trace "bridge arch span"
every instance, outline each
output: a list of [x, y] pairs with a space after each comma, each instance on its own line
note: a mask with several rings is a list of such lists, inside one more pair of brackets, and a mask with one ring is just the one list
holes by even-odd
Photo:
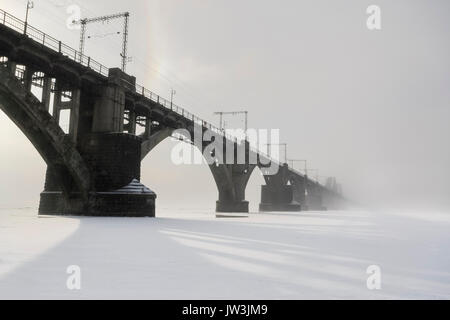
[[33, 145], [47, 164], [58, 176], [58, 181], [65, 194], [67, 194], [75, 189], [80, 192], [83, 198], [87, 199], [91, 183], [90, 172], [84, 161], [71, 140], [63, 131], [58, 124], [43, 106], [37, 98], [30, 93], [8, 68], [2, 66], [0, 69], [0, 108], [15, 124], [25, 135]]
[[[215, 182], [218, 192], [219, 198], [216, 205], [216, 210], [219, 212], [248, 212], [248, 201], [245, 201], [245, 191], [249, 180], [256, 166], [245, 164], [241, 165], [233, 164], [212, 164], [207, 166], [209, 167]], [[162, 142], [171, 137], [176, 128], [164, 127], [154, 132], [148, 139], [147, 139], [142, 143], [141, 154], [141, 159], [144, 160], [147, 155], [157, 146]], [[204, 150], [200, 150], [199, 146], [193, 144], [193, 146], [203, 154]], [[194, 135], [189, 134], [186, 138], [190, 138]], [[186, 129], [187, 132], [192, 131], [187, 128]]]

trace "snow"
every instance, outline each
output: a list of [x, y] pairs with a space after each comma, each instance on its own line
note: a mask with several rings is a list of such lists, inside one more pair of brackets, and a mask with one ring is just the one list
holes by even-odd
[[[157, 218], [114, 218], [38, 217], [34, 209], [0, 209], [0, 299], [20, 298], [33, 299], [246, 299], [450, 299], [450, 214], [443, 212], [418, 213], [351, 211], [284, 213], [251, 213], [248, 217], [216, 218], [215, 213], [205, 210], [172, 210], [158, 208]], [[65, 272], [70, 265], [81, 266], [81, 290], [70, 291], [65, 285], [69, 275]], [[381, 290], [369, 290], [366, 285], [367, 269], [371, 264], [381, 267]]]

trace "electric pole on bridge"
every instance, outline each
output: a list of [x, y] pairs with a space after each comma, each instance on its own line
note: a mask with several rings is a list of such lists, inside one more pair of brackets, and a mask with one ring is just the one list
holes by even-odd
[[172, 87], [171, 92], [171, 109], [173, 109], [173, 99], [176, 94], [176, 89], [175, 91]]
[[122, 60], [121, 68], [124, 73], [126, 70], [126, 65], [128, 61], [129, 63], [129, 58], [127, 54], [128, 46], [128, 32], [129, 16], [130, 16], [129, 12], [120, 13], [104, 16], [92, 18], [88, 18], [82, 19], [78, 21], [73, 21], [74, 24], [81, 24], [80, 39], [80, 45], [79, 49], [80, 53], [80, 62], [82, 58], [84, 53], [86, 32], [87, 28], [87, 24], [91, 23], [104, 22], [108, 22], [108, 21], [120, 18], [124, 18], [123, 32], [122, 51], [120, 55]]
[[28, 33], [27, 32], [28, 23], [29, 11], [30, 10], [34, 8], [34, 2], [30, 0], [27, 1], [26, 15], [24, 25], [24, 34]]

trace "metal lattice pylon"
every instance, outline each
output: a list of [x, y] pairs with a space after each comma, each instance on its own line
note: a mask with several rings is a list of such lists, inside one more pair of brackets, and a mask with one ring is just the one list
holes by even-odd
[[92, 23], [103, 22], [113, 20], [113, 19], [124, 18], [123, 35], [122, 50], [121, 57], [122, 61], [121, 66], [122, 71], [125, 72], [126, 70], [126, 65], [128, 61], [127, 51], [128, 41], [128, 32], [129, 16], [130, 16], [129, 12], [120, 13], [104, 16], [93, 18], [88, 18], [82, 19], [78, 21], [74, 21], [73, 23], [81, 25], [80, 38], [80, 45], [79, 49], [80, 53], [80, 61], [84, 54], [85, 39], [87, 27], [87, 24]]

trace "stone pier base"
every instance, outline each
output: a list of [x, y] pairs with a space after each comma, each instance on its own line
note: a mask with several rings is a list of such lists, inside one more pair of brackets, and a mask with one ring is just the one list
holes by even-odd
[[297, 212], [302, 210], [301, 204], [294, 200], [293, 191], [293, 187], [290, 185], [278, 186], [278, 187], [263, 185], [261, 188], [261, 203], [258, 209], [262, 212]]
[[277, 203], [261, 203], [259, 207], [259, 211], [262, 212], [298, 212], [302, 209], [300, 204], [296, 203], [283, 204]]
[[248, 201], [234, 202], [216, 201], [216, 212], [221, 213], [248, 213], [249, 211], [249, 203]]
[[156, 194], [136, 181], [133, 181], [130, 185], [115, 191], [109, 192], [93, 192], [89, 194], [89, 198], [87, 202], [80, 198], [80, 194], [72, 193], [69, 197], [65, 197], [62, 192], [56, 191], [55, 192], [45, 191], [41, 193], [39, 211], [39, 215], [61, 215], [84, 216], [119, 217], [155, 217], [155, 206]]

